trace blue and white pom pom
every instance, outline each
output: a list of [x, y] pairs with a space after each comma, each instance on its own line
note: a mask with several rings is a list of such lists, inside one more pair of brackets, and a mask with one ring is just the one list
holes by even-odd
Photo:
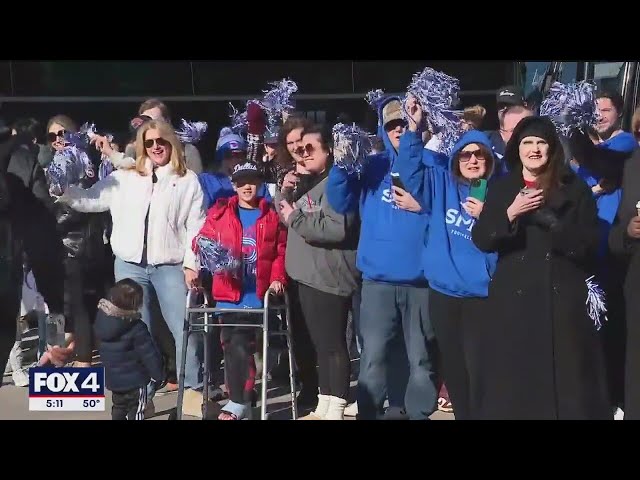
[[246, 108], [242, 113], [231, 103], [229, 103], [230, 108], [231, 112], [229, 116], [231, 120], [231, 128], [233, 132], [239, 135], [242, 135], [246, 132], [248, 124], [247, 119], [247, 113]]
[[361, 174], [366, 157], [370, 154], [372, 148], [371, 135], [354, 124], [352, 125], [346, 125], [342, 123], [338, 123], [332, 128], [333, 141], [334, 145], [333, 149], [334, 165], [344, 170], [349, 174]]
[[71, 145], [84, 150], [88, 148], [91, 140], [97, 135], [96, 132], [95, 124], [87, 122], [80, 127], [79, 131], [75, 133], [67, 132], [64, 135], [65, 141]]
[[232, 255], [229, 249], [226, 248], [217, 241], [201, 235], [199, 235], [196, 240], [198, 247], [198, 255], [201, 267], [209, 271], [213, 274], [230, 273], [235, 274], [241, 266], [241, 262]]
[[384, 101], [386, 97], [382, 89], [376, 89], [368, 92], [365, 98], [366, 101], [372, 109], [376, 112], [378, 112], [380, 105]]
[[77, 184], [84, 177], [84, 167], [83, 163], [79, 158], [79, 151], [75, 146], [71, 146], [56, 152], [46, 172], [47, 182], [49, 185], [49, 191], [52, 196], [60, 196], [65, 192], [69, 185]]
[[586, 303], [589, 316], [594, 322], [597, 331], [601, 329], [603, 321], [608, 321], [606, 314], [607, 312], [605, 301], [606, 300], [604, 292], [598, 284], [593, 280], [595, 276], [591, 276], [586, 280], [587, 290], [588, 291]]
[[295, 102], [292, 95], [298, 91], [298, 85], [292, 80], [286, 78], [276, 82], [270, 82], [271, 89], [263, 91], [264, 95], [260, 104], [267, 114], [269, 125], [274, 126], [281, 123], [284, 111], [285, 112], [295, 109]]
[[208, 124], [205, 122], [190, 122], [184, 119], [181, 119], [181, 129], [176, 131], [178, 137], [182, 143], [197, 144], [202, 138], [208, 127]]
[[599, 116], [595, 91], [597, 86], [585, 81], [576, 83], [566, 84], [554, 82], [540, 107], [540, 116], [548, 116], [555, 126], [558, 132], [567, 136], [572, 130], [593, 127], [597, 125]]
[[407, 102], [411, 96], [415, 97], [421, 106], [432, 133], [439, 134], [442, 140], [440, 149], [440, 153], [450, 155], [462, 132], [460, 123], [461, 111], [453, 109], [458, 101], [460, 86], [459, 80], [442, 72], [441, 73], [427, 66], [423, 71], [414, 75], [408, 88], [403, 104], [403, 116], [409, 122]]

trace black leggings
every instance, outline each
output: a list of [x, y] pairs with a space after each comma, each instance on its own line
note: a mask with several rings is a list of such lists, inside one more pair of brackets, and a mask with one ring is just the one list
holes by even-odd
[[346, 331], [348, 315], [351, 305], [351, 297], [344, 297], [323, 292], [314, 288], [298, 283], [298, 292], [304, 318], [317, 353], [319, 382], [319, 389], [321, 394], [347, 399], [349, 393], [350, 373], [350, 362], [346, 339]]
[[472, 386], [474, 359], [474, 327], [482, 328], [478, 325], [478, 308], [485, 299], [479, 298], [461, 298], [453, 297], [431, 290], [429, 301], [429, 316], [435, 332], [436, 339], [441, 356], [443, 375], [447, 390], [453, 407], [456, 420], [467, 420], [472, 418]]
[[65, 332], [73, 332], [75, 345], [74, 350], [77, 362], [91, 362], [93, 349], [93, 323], [97, 310], [97, 305], [103, 292], [103, 286], [100, 272], [87, 272], [80, 260], [73, 258], [65, 258], [64, 263], [65, 275], [64, 298]]

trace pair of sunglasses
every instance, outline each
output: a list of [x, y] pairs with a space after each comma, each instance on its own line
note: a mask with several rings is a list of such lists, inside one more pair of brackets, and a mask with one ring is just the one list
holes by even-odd
[[64, 134], [66, 133], [66, 130], [62, 129], [64, 130], [60, 130], [57, 132], [48, 132], [47, 137], [48, 142], [51, 143], [55, 142], [58, 138], [64, 138]]
[[295, 153], [301, 157], [303, 157], [305, 153], [309, 156], [313, 155], [313, 154], [316, 150], [314, 146], [310, 144], [306, 144], [305, 146], [301, 146], [297, 148], [296, 147]]
[[160, 137], [161, 138], [153, 139], [148, 139], [144, 141], [144, 147], [147, 148], [151, 148], [156, 144], [159, 146], [165, 147], [169, 145], [169, 141], [166, 140]]
[[460, 152], [459, 157], [459, 161], [465, 163], [469, 161], [470, 161], [471, 157], [475, 156], [478, 161], [482, 161], [486, 159], [483, 152], [479, 149], [478, 150], [472, 151], [464, 151]]

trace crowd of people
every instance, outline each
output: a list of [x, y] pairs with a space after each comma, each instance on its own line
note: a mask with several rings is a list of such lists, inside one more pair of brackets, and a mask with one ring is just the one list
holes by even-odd
[[[221, 128], [212, 165], [203, 165], [196, 139], [173, 126], [168, 107], [157, 98], [145, 101], [129, 124], [129, 135], [118, 137], [82, 127], [66, 115], [56, 115], [46, 122], [46, 143], [40, 144], [39, 122], [26, 117], [3, 129], [0, 150], [0, 358], [7, 359], [15, 385], [27, 386], [29, 365], [91, 366], [98, 351], [113, 398], [113, 419], [143, 419], [153, 415], [153, 396], [178, 390], [177, 379], [184, 367], [183, 414], [202, 417], [203, 389], [209, 387], [215, 400], [227, 399], [217, 420], [249, 420], [257, 399], [255, 384], [260, 377], [276, 380], [287, 375], [288, 363], [282, 358], [270, 372], [260, 372], [262, 338], [242, 324], [255, 321], [245, 313], [222, 313], [217, 320], [238, 326], [222, 328], [211, 378], [204, 379], [198, 336], [190, 336], [184, 365], [180, 364], [187, 290], [204, 288], [219, 309], [262, 309], [265, 295], [289, 295], [295, 369], [300, 389], [296, 400], [304, 420], [379, 419], [427, 420], [437, 410], [454, 413], [456, 419], [608, 419], [640, 416], [640, 390], [634, 381], [640, 361], [636, 352], [634, 315], [640, 307], [632, 292], [640, 270], [636, 244], [640, 238], [639, 165], [640, 111], [634, 117], [632, 133], [622, 130], [623, 99], [615, 92], [597, 91], [594, 100], [596, 123], [570, 128], [526, 100], [520, 88], [510, 85], [497, 91], [499, 130], [482, 130], [486, 109], [478, 104], [458, 111], [452, 127], [438, 121], [441, 112], [410, 88], [406, 98], [381, 94], [369, 100], [378, 115], [378, 130], [367, 138], [364, 155], [337, 144], [334, 125], [314, 124], [284, 101], [279, 109], [263, 101], [248, 102], [244, 116]], [[58, 319], [65, 330], [64, 341], [39, 345], [37, 357], [27, 361], [24, 332], [36, 329], [43, 338], [46, 319]], [[352, 322], [360, 360], [355, 399], [350, 394], [352, 348], [347, 332]], [[41, 318], [23, 325], [34, 303], [23, 289], [26, 278], [40, 297]]]

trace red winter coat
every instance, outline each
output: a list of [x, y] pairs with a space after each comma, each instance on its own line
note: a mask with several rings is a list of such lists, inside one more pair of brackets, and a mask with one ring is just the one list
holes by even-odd
[[[260, 215], [256, 223], [257, 249], [256, 277], [257, 297], [262, 298], [273, 281], [279, 281], [286, 285], [285, 257], [287, 230], [280, 222], [277, 214], [266, 199], [262, 198], [259, 203]], [[209, 209], [205, 223], [198, 234], [209, 238], [219, 240], [225, 248], [229, 248], [233, 256], [238, 259], [242, 259], [242, 237], [243, 231], [238, 212], [238, 199], [237, 195], [230, 198], [221, 198]], [[242, 293], [242, 279], [225, 272], [214, 275], [213, 281], [212, 294], [215, 300], [235, 303], [239, 301]], [[197, 253], [198, 248], [195, 237], [192, 244], [193, 251]]]

